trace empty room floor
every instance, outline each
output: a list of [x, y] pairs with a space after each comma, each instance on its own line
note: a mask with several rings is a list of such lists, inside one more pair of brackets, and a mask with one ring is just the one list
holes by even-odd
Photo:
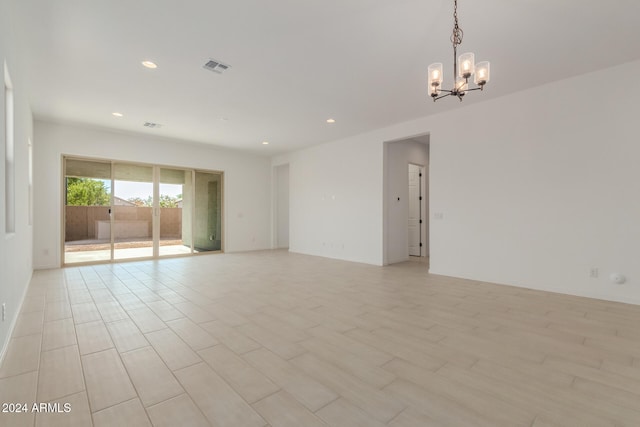
[[379, 267], [274, 251], [265, 251], [79, 267], [35, 272], [0, 371], [0, 401], [8, 412], [0, 412], [0, 425], [7, 426], [267, 426], [492, 426], [640, 426], [640, 307], [427, 274], [426, 264], [418, 262]]

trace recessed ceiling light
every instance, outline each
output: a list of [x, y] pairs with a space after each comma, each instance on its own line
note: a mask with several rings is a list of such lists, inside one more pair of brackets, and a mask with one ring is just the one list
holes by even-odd
[[113, 112], [112, 115], [116, 117], [123, 117], [123, 114], [119, 112]]
[[335, 123], [335, 119], [331, 118], [330, 118], [325, 121], [330, 124], [331, 124]]
[[141, 64], [146, 67], [152, 69], [156, 69], [158, 65], [151, 61], [145, 60], [146, 61], [142, 61]]
[[263, 141], [262, 143], [263, 145], [267, 145], [270, 143], [267, 141]]

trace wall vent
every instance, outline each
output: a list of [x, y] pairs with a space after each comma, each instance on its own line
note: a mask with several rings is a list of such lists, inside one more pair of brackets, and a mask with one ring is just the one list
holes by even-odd
[[232, 67], [231, 66], [214, 59], [209, 59], [208, 62], [203, 65], [203, 68], [219, 74], [221, 74], [225, 71]]
[[162, 127], [162, 125], [157, 123], [149, 122], [145, 122], [144, 125], [145, 127], [152, 128], [158, 128]]

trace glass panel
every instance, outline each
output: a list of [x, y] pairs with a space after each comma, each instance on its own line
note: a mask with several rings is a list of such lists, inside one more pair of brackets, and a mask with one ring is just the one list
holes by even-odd
[[65, 159], [65, 245], [64, 262], [68, 264], [73, 263], [110, 260], [111, 254], [110, 219], [111, 181], [111, 163], [102, 162]]
[[215, 173], [195, 172], [194, 205], [195, 212], [194, 221], [194, 251], [198, 252], [211, 251], [219, 251], [222, 247], [222, 241], [221, 237], [222, 231], [221, 217], [222, 207], [222, 173]]
[[192, 174], [191, 170], [160, 168], [159, 194], [160, 218], [160, 239], [159, 256], [183, 254], [191, 254], [191, 208], [194, 204], [187, 202], [191, 198], [192, 182]]
[[128, 164], [115, 164], [113, 172], [114, 184], [113, 210], [114, 214], [113, 230], [114, 240], [114, 259], [127, 259], [153, 256], [153, 240], [152, 236], [153, 224], [153, 167]]

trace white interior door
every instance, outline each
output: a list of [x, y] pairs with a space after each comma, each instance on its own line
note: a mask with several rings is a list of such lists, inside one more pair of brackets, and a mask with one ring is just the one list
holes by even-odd
[[411, 256], [421, 256], [421, 226], [420, 222], [421, 218], [421, 202], [420, 197], [421, 193], [420, 184], [421, 186], [420, 171], [420, 167], [415, 165], [409, 164], [408, 172], [409, 184], [409, 201], [408, 230], [409, 254]]

